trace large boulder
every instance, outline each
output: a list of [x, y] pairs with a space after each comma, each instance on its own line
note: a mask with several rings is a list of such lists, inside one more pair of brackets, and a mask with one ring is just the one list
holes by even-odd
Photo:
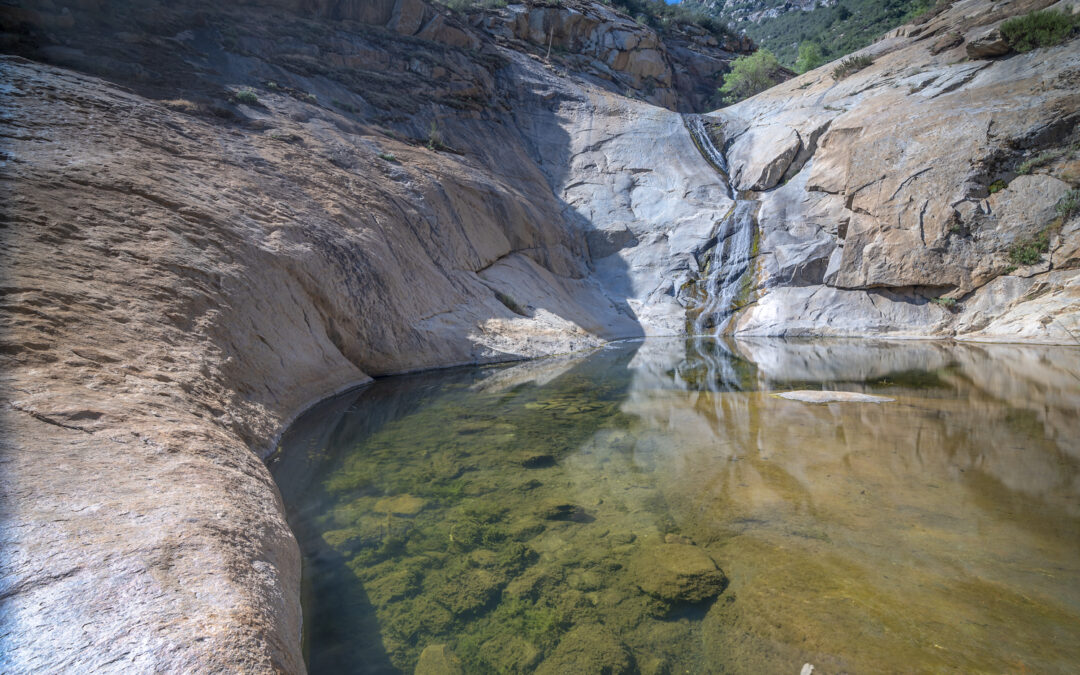
[[739, 137], [731, 147], [728, 154], [730, 163], [732, 184], [737, 190], [767, 190], [777, 185], [798, 153], [802, 144], [798, 133], [792, 128], [782, 124], [754, 128]]
[[982, 59], [991, 58], [1007, 54], [1012, 49], [1006, 40], [999, 30], [995, 28], [979, 36], [967, 43], [966, 48], [967, 56], [971, 59]]

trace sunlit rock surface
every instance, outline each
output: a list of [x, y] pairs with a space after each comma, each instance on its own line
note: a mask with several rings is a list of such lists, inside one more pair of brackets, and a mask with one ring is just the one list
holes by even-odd
[[[756, 280], [759, 301], [742, 314], [733, 330], [745, 334], [923, 334], [1075, 344], [1080, 322], [1075, 222], [1062, 223], [1054, 207], [1078, 182], [1069, 162], [1075, 160], [1080, 112], [1074, 75], [1080, 59], [1077, 41], [1000, 59], [978, 47], [978, 58], [967, 59], [964, 46], [1011, 16], [1046, 7], [1071, 13], [1072, 3], [1040, 1], [989, 4], [971, 0], [955, 3], [923, 24], [905, 27], [858, 53], [873, 58], [873, 65], [836, 81], [831, 63], [712, 115], [720, 122], [738, 188], [760, 190], [761, 247]], [[1009, 252], [1045, 232], [1050, 242], [1037, 263], [1017, 262]], [[1006, 298], [993, 289], [1012, 275], [1035, 280], [1029, 293]], [[1047, 153], [1053, 157], [1029, 170], [1022, 164]], [[951, 35], [953, 47], [938, 51], [935, 39]], [[802, 164], [790, 160], [800, 143], [805, 152]], [[1000, 302], [993, 306], [982, 299], [989, 292]], [[929, 303], [944, 295], [947, 304]]]
[[[531, 31], [500, 41], [500, 27], [463, 19], [419, 1], [219, 3], [10, 3], [3, 6], [5, 50], [24, 55], [0, 58], [3, 219], [3, 432], [0, 669], [6, 671], [301, 671], [298, 553], [273, 482], [262, 464], [287, 421], [316, 400], [374, 376], [421, 368], [521, 358], [591, 348], [615, 338], [682, 332], [686, 325], [685, 283], [701, 275], [731, 200], [723, 180], [694, 147], [680, 114], [620, 95], [629, 93], [688, 110], [719, 71], [700, 54], [723, 46], [652, 48], [655, 32], [629, 26], [616, 49], [598, 43], [581, 60], [547, 59]], [[1039, 224], [1022, 206], [1029, 197], [1044, 215], [1070, 174], [1054, 165], [1013, 181], [1020, 160], [1070, 137], [1075, 118], [1076, 43], [997, 61], [957, 63], [963, 46], [931, 57], [924, 39], [955, 27], [968, 37], [995, 24], [989, 3], [968, 1], [919, 30], [875, 45], [876, 65], [834, 84], [824, 68], [720, 114], [733, 145], [762, 125], [779, 133], [769, 158], [747, 139], [730, 158], [762, 194], [758, 295], [736, 324], [743, 334], [952, 335], [988, 340], [1073, 341], [1077, 331], [1077, 221], [1061, 224], [1042, 263], [1009, 269], [1007, 249]], [[612, 73], [580, 70], [596, 59], [613, 59]], [[572, 21], [558, 24], [569, 46], [580, 36]], [[960, 299], [954, 309], [926, 300], [944, 294]], [[1000, 176], [1010, 185], [991, 197], [988, 186]]]

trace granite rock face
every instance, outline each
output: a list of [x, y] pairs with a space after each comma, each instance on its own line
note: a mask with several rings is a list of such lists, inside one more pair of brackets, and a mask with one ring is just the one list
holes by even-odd
[[[283, 1], [269, 16], [244, 6], [119, 4], [111, 12], [75, 11], [67, 33], [10, 33], [7, 43], [50, 66], [16, 57], [2, 58], [3, 104], [4, 287], [3, 534], [0, 669], [9, 672], [92, 670], [103, 672], [304, 670], [300, 654], [299, 557], [276, 490], [262, 462], [287, 420], [316, 400], [376, 375], [460, 363], [496, 361], [586, 349], [611, 339], [681, 329], [683, 308], [673, 300], [663, 271], [694, 269], [683, 238], [702, 239], [724, 193], [685, 133], [680, 115], [554, 73], [532, 55], [496, 45], [489, 35], [454, 18], [409, 3], [331, 4], [311, 14]], [[438, 18], [471, 38], [463, 43], [444, 30], [420, 36]], [[642, 143], [669, 163], [643, 162]], [[593, 193], [612, 209], [593, 213]]]
[[[1080, 327], [1075, 281], [1080, 275], [1075, 259], [1075, 215], [1069, 223], [1059, 217], [1055, 206], [1080, 183], [1070, 167], [1080, 156], [1080, 100], [1076, 87], [1080, 45], [1077, 41], [995, 60], [963, 58], [1007, 17], [1049, 6], [1069, 11], [1068, 3], [1020, 2], [995, 5], [969, 0], [954, 3], [922, 24], [905, 27], [861, 52], [875, 60], [872, 66], [836, 81], [828, 65], [709, 116], [720, 124], [735, 188], [756, 191], [761, 242], [754, 282], [754, 302], [740, 314], [732, 330], [748, 334], [866, 334], [951, 335], [984, 339], [989, 329], [1044, 342], [1073, 343]], [[1040, 279], [1039, 289], [992, 308], [980, 298], [1010, 275]], [[1028, 317], [1026, 328], [996, 323], [994, 316]], [[1045, 238], [1036, 263], [1017, 252]]]
[[[55, 2], [0, 7], [6, 50], [23, 55], [0, 58], [3, 227], [2, 359], [0, 665], [2, 671], [304, 671], [300, 650], [299, 554], [263, 459], [288, 420], [316, 400], [377, 375], [452, 364], [496, 361], [586, 349], [615, 338], [686, 331], [686, 284], [703, 275], [736, 195], [696, 148], [680, 113], [619, 95], [636, 81], [672, 108], [694, 109], [702, 89], [679, 79], [697, 67], [646, 29], [543, 12], [538, 25], [581, 51], [550, 62], [518, 8], [460, 17], [418, 0], [362, 2], [87, 2], [63, 12]], [[970, 0], [873, 47], [876, 65], [835, 83], [823, 68], [715, 115], [739, 188], [755, 191], [760, 238], [752, 303], [739, 315], [735, 330], [747, 334], [950, 335], [988, 340], [1072, 341], [1080, 303], [1076, 219], [1045, 229], [1058, 198], [1078, 181], [1075, 158], [1063, 151], [1021, 173], [1021, 164], [1072, 143], [1076, 119], [1078, 43], [992, 61], [959, 62], [963, 45], [929, 54], [939, 35], [955, 30], [969, 42], [1005, 16]], [[1016, 264], [1009, 250], [1045, 232], [1048, 244], [1036, 264]], [[611, 80], [587, 71], [611, 58]]]
[[716, 99], [716, 91], [733, 58], [754, 51], [754, 45], [746, 38], [729, 37], [722, 42], [697, 25], [679, 25], [663, 38], [650, 28], [607, 5], [581, 0], [569, 0], [555, 4], [512, 3], [505, 8], [476, 13], [473, 23], [493, 35], [504, 44], [520, 43], [544, 50], [546, 59], [550, 59], [552, 48], [583, 79], [621, 94], [631, 90], [648, 102], [674, 110], [690, 112], [707, 110]]

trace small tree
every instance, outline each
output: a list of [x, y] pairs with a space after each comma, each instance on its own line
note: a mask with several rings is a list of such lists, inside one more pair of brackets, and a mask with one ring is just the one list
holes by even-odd
[[820, 47], [816, 43], [810, 42], [804, 42], [799, 46], [798, 53], [798, 57], [795, 63], [795, 70], [800, 74], [807, 72], [816, 68], [824, 63], [824, 58]]
[[725, 102], [732, 103], [752, 96], [773, 86], [779, 82], [777, 75], [780, 65], [776, 57], [769, 51], [764, 48], [749, 55], [737, 58], [731, 62], [731, 71], [724, 76], [723, 84], [719, 90]]

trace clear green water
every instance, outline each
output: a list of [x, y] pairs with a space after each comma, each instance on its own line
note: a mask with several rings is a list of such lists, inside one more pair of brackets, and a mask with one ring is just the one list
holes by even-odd
[[[641, 673], [796, 673], [807, 662], [819, 673], [910, 672], [1064, 673], [1080, 671], [1080, 349], [900, 342], [701, 341], [668, 339], [619, 344], [578, 357], [389, 378], [317, 406], [291, 427], [272, 466], [304, 554], [305, 648], [312, 673], [412, 672], [426, 646], [425, 666], [459, 657], [464, 672]], [[887, 395], [896, 402], [809, 404], [776, 398], [771, 392], [796, 388], [845, 390]]]

